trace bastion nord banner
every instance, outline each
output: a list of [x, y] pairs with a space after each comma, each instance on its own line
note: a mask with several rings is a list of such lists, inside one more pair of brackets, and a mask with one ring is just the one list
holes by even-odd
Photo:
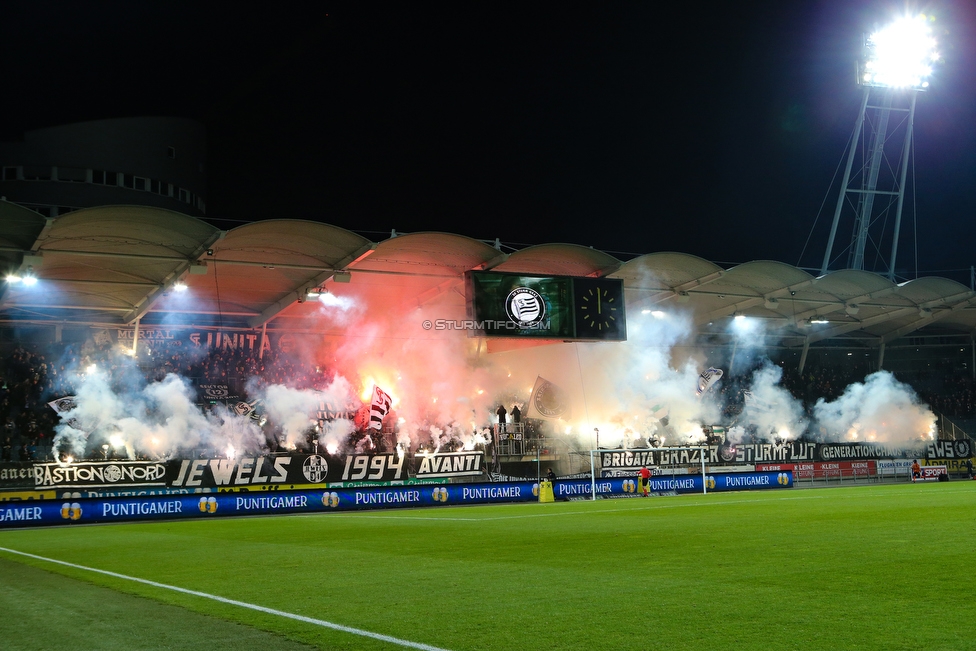
[[398, 483], [411, 479], [469, 477], [485, 475], [484, 453], [480, 451], [459, 452], [421, 455], [375, 454], [323, 455], [305, 454], [246, 456], [229, 459], [189, 459], [162, 461], [132, 461], [124, 460], [4, 464], [0, 465], [0, 490], [61, 489], [80, 491], [87, 489], [105, 489], [132, 494], [143, 492], [163, 492], [155, 489], [208, 489], [223, 490], [273, 486], [284, 487], [352, 482]]

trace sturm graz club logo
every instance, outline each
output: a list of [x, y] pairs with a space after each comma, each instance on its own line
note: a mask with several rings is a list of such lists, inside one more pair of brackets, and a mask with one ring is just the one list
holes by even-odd
[[962, 439], [954, 441], [954, 445], [956, 457], [961, 458], [970, 457], [972, 452], [972, 448], [970, 441]]
[[310, 483], [319, 483], [325, 481], [328, 473], [328, 464], [325, 458], [319, 455], [311, 455], [304, 461], [302, 470], [305, 477]]
[[111, 482], [116, 482], [123, 478], [123, 474], [120, 468], [116, 465], [109, 465], [105, 470], [103, 475], [106, 481]]
[[542, 322], [546, 315], [546, 306], [543, 297], [533, 289], [525, 287], [518, 287], [508, 294], [505, 305], [507, 314], [511, 320], [526, 328], [535, 326]]
[[535, 388], [532, 398], [535, 407], [544, 417], [551, 418], [561, 418], [567, 411], [568, 401], [563, 391], [558, 387], [550, 382], [545, 381]]
[[737, 447], [733, 444], [723, 444], [719, 447], [718, 454], [722, 461], [729, 462], [734, 461], [737, 456]]

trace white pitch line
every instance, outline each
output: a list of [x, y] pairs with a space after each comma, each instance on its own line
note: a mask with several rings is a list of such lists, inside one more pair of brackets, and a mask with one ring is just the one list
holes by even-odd
[[450, 651], [443, 648], [407, 640], [300, 615], [202, 592], [100, 569], [94, 568], [7, 548], [0, 547], [0, 551], [100, 574], [207, 599], [256, 611], [291, 619], [318, 626], [394, 644], [399, 646], [426, 651]]

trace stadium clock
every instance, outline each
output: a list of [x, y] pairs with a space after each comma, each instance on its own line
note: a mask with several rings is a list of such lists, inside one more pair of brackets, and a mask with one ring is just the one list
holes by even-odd
[[574, 290], [576, 337], [583, 339], [614, 340], [626, 340], [626, 323], [622, 281], [617, 279], [600, 279], [574, 278]]

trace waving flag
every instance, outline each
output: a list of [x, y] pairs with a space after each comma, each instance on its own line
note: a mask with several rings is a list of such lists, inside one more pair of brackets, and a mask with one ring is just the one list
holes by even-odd
[[374, 385], [370, 409], [369, 429], [381, 430], [383, 418], [389, 413], [391, 407], [392, 401], [391, 397], [377, 386]]
[[526, 412], [526, 418], [567, 419], [572, 415], [567, 394], [558, 386], [540, 376], [538, 376], [532, 391]]
[[745, 407], [755, 415], [772, 411], [774, 406], [769, 402], [761, 398], [757, 398], [752, 391], [746, 390], [743, 393]]
[[667, 418], [669, 414], [669, 406], [659, 402], [655, 402], [650, 408], [650, 413], [651, 417], [661, 420]]
[[698, 379], [697, 395], [701, 396], [723, 376], [723, 370], [711, 367], [701, 373]]
[[237, 415], [249, 417], [254, 420], [259, 420], [260, 416], [257, 411], [257, 407], [261, 400], [259, 399], [255, 399], [249, 402], [240, 401], [233, 405], [233, 410]]
[[71, 411], [77, 407], [76, 396], [66, 396], [47, 403], [56, 413], [60, 414]]

